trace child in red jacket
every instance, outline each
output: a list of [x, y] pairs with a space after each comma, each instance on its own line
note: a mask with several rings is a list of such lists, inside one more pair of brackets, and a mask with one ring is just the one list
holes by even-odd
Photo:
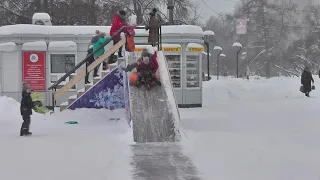
[[159, 67], [159, 65], [157, 61], [157, 53], [153, 54], [151, 54], [146, 50], [148, 49], [144, 49], [141, 55], [141, 58], [138, 59], [137, 63], [132, 64], [127, 67], [126, 71], [130, 71], [134, 69], [135, 67], [137, 70], [137, 77], [136, 86], [139, 87], [142, 85], [144, 85], [148, 88], [150, 88], [151, 85], [154, 81], [157, 85], [161, 86], [161, 84], [160, 80], [156, 77], [156, 73]]

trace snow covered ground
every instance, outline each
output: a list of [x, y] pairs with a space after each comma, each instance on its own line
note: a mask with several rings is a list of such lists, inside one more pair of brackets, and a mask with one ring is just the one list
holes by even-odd
[[[184, 156], [189, 157], [199, 173], [200, 177], [205, 180], [217, 179], [222, 180], [291, 180], [320, 179], [320, 140], [320, 124], [318, 116], [320, 101], [320, 91], [316, 90], [311, 93], [311, 97], [307, 98], [299, 92], [300, 83], [298, 78], [291, 78], [253, 79], [249, 81], [241, 79], [222, 78], [218, 81], [214, 79], [209, 82], [204, 82], [203, 100], [204, 100], [203, 108], [187, 109], [180, 109], [182, 119], [181, 123], [183, 134], [182, 149]], [[113, 121], [108, 121], [109, 117], [125, 117], [123, 111], [89, 110], [85, 109], [54, 114], [50, 116], [33, 115], [31, 131], [35, 134], [29, 137], [19, 137], [19, 129], [22, 121], [19, 112], [19, 103], [7, 97], [0, 97], [0, 179], [7, 180], [68, 180], [72, 179], [83, 180], [96, 180], [119, 179], [126, 180], [137, 179], [134, 166], [136, 154], [143, 158], [143, 153], [137, 153], [137, 148], [149, 155], [158, 149], [149, 145], [144, 147], [133, 145], [132, 138], [132, 132], [125, 120]], [[72, 125], [63, 124], [71, 120], [76, 120], [80, 124]], [[315, 85], [320, 87], [320, 82], [317, 77]], [[145, 148], [155, 148], [149, 151]]]

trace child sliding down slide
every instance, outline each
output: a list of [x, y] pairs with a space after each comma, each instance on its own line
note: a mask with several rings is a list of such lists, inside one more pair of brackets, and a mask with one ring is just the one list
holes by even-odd
[[125, 70], [126, 72], [131, 71], [135, 68], [136, 68], [137, 72], [132, 73], [130, 76], [130, 84], [135, 85], [138, 87], [142, 86], [140, 85], [145, 85], [146, 88], [149, 89], [154, 85], [154, 83], [159, 86], [161, 86], [161, 83], [158, 76], [156, 75], [159, 65], [157, 61], [157, 53], [153, 54], [147, 51], [149, 50], [145, 48], [141, 54], [141, 58], [138, 59], [137, 63], [132, 64], [128, 65], [126, 69]]

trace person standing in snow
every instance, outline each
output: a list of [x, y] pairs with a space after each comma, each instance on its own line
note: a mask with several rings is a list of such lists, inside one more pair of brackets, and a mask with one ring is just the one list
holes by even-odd
[[92, 38], [91, 40], [91, 44], [93, 44], [99, 40], [100, 36], [100, 32], [101, 31], [97, 30], [96, 29], [95, 34]]
[[22, 116], [23, 122], [20, 131], [20, 136], [25, 136], [33, 134], [29, 131], [31, 121], [32, 109], [35, 109], [35, 106], [32, 100], [31, 95], [31, 88], [29, 84], [25, 83], [23, 83], [22, 90], [22, 96], [20, 108], [20, 112]]
[[311, 82], [314, 83], [314, 80], [310, 71], [308, 67], [305, 67], [305, 68], [301, 76], [301, 84], [303, 87], [303, 91], [305, 94], [305, 96], [309, 97], [309, 94], [311, 90]]
[[148, 25], [146, 26], [146, 30], [150, 30], [149, 31], [148, 43], [152, 45], [153, 46], [155, 46], [157, 42], [159, 42], [160, 31], [159, 28], [161, 27], [162, 23], [162, 19], [158, 13], [156, 12], [159, 11], [155, 8], [153, 8], [152, 12], [149, 13], [150, 17]]
[[[89, 65], [93, 63], [95, 59], [94, 60], [94, 55], [92, 54], [93, 50], [93, 45], [90, 45], [87, 51], [87, 55], [88, 59], [86, 62], [86, 67], [87, 69]], [[85, 84], [89, 84], [92, 82], [89, 82], [89, 73], [88, 71], [85, 77]]]
[[[96, 51], [94, 54], [94, 59], [96, 60], [105, 53], [105, 51], [104, 47], [100, 48], [97, 52], [96, 50], [101, 46], [107, 41], [111, 38], [105, 35], [107, 34], [103, 32], [100, 32], [100, 36], [98, 40], [93, 44], [93, 51]], [[94, 70], [94, 75], [92, 76], [96, 77], [99, 76], [98, 73], [98, 69], [99, 71], [100, 63]], [[103, 63], [105, 67], [105, 63], [103, 61]]]
[[[123, 10], [121, 10], [117, 12], [114, 17], [112, 23], [110, 30], [110, 36], [111, 36], [115, 35], [112, 40], [113, 40], [113, 45], [117, 44], [121, 39], [120, 33], [116, 35], [114, 34], [124, 26], [127, 26], [126, 19], [126, 12]], [[121, 46], [118, 51], [118, 57], [123, 57], [122, 52], [122, 46]], [[123, 33], [127, 33], [127, 31], [125, 27], [122, 31]], [[114, 54], [113, 53], [110, 57], [110, 60], [114, 60], [112, 59], [114, 55]]]

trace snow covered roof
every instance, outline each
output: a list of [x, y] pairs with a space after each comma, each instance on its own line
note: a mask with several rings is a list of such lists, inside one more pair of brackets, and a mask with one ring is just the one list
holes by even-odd
[[46, 51], [47, 49], [47, 45], [45, 41], [36, 41], [32, 42], [27, 42], [22, 45], [22, 50], [29, 51], [35, 51], [33, 50], [42, 51]]
[[16, 51], [18, 50], [17, 45], [13, 42], [8, 42], [6, 43], [1, 43], [0, 46], [0, 53], [1, 51], [4, 52], [11, 52]]
[[73, 41], [53, 41], [49, 43], [48, 48], [49, 51], [65, 51], [72, 52], [77, 51], [77, 44]]
[[47, 13], [35, 13], [32, 18], [32, 19], [43, 20], [51, 20], [51, 18], [49, 14]]
[[209, 35], [213, 36], [216, 34], [214, 32], [210, 30], [206, 30], [205, 32], [204, 30], [204, 35], [208, 35], [211, 36]]
[[[16, 25], [9, 25], [0, 27], [0, 36], [19, 35], [88, 35], [92, 36], [94, 34], [95, 30], [99, 30], [107, 33], [108, 34], [110, 30], [110, 26], [43, 26], [28, 24], [20, 24]], [[176, 25], [172, 26], [162, 26], [162, 34], [175, 34], [194, 35], [194, 34], [202, 36], [204, 35], [202, 28], [198, 26], [188, 25]], [[148, 31], [141, 29], [136, 29], [136, 35], [147, 35]]]
[[204, 51], [204, 47], [200, 44], [194, 43], [189, 43], [186, 48], [187, 48], [187, 51], [196, 52], [203, 52]]

